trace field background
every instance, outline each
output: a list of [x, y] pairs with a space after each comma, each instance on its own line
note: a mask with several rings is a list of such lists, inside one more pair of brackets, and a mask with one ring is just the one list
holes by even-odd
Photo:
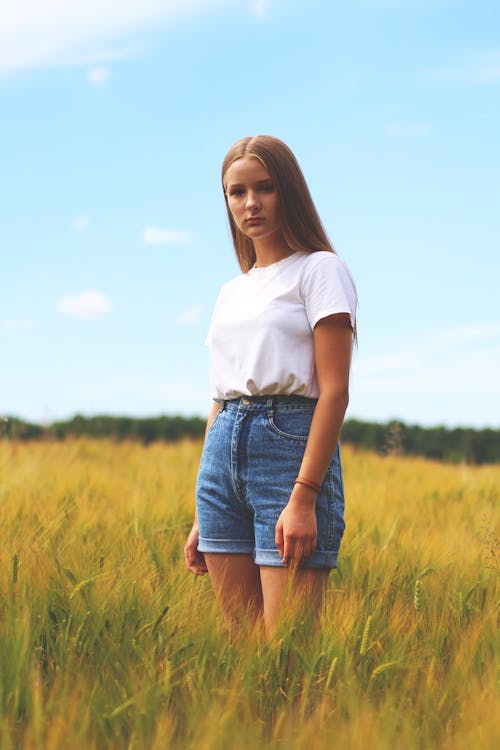
[[282, 629], [271, 645], [245, 634], [231, 643], [219, 622], [207, 577], [195, 578], [185, 571], [181, 549], [192, 520], [195, 476], [201, 448], [200, 441], [149, 444], [84, 439], [56, 442], [0, 442], [0, 497], [3, 527], [0, 554], [0, 748], [71, 748], [162, 749], [339, 748], [483, 750], [499, 746], [495, 665], [496, 591], [500, 549], [494, 521], [500, 483], [500, 466], [447, 465], [422, 459], [375, 455], [343, 447], [348, 523], [337, 570], [331, 575], [323, 622], [313, 638], [306, 622]]

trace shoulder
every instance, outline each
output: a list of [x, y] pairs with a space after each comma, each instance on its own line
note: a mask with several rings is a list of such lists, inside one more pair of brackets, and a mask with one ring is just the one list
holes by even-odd
[[327, 251], [315, 251], [304, 254], [303, 263], [305, 269], [309, 271], [314, 271], [316, 268], [321, 267], [325, 269], [337, 270], [338, 269], [347, 269], [346, 265], [340, 257], [336, 253]]
[[333, 282], [338, 281], [336, 282], [352, 287], [355, 292], [355, 284], [351, 273], [345, 262], [335, 252], [321, 251], [307, 253], [303, 260], [303, 268], [302, 275], [304, 283], [307, 284], [329, 279]]

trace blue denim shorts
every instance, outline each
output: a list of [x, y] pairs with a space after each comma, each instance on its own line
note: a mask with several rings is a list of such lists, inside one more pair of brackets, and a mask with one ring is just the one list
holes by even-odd
[[[316, 400], [297, 396], [247, 397], [224, 401], [206, 436], [197, 479], [196, 500], [199, 529], [199, 550], [207, 553], [252, 554], [257, 565], [283, 566], [275, 541], [275, 527], [279, 516], [288, 501], [302, 461]], [[344, 527], [344, 491], [339, 450], [338, 446], [328, 468], [316, 505], [317, 527], [317, 548], [303, 563], [304, 568], [333, 568], [337, 566], [337, 558]]]

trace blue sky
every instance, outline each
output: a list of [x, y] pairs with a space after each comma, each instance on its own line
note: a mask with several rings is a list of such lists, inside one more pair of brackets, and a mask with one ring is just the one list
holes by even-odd
[[266, 132], [284, 139], [296, 153], [330, 237], [356, 279], [359, 297], [359, 346], [353, 362], [349, 416], [372, 420], [398, 418], [410, 423], [500, 427], [500, 315], [498, 302], [500, 231], [500, 5], [494, 0], [225, 0], [21, 0], [0, 10], [0, 412], [44, 423], [78, 413], [153, 415], [164, 413], [207, 414], [210, 404], [205, 334], [220, 284], [239, 273], [230, 240], [219, 182], [220, 163], [229, 146], [240, 136]]

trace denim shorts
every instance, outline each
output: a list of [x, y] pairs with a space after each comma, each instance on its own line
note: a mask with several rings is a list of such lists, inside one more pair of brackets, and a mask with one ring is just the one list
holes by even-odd
[[[199, 529], [199, 551], [211, 553], [252, 554], [257, 565], [283, 566], [275, 541], [275, 526], [280, 514], [288, 501], [302, 461], [316, 400], [297, 396], [275, 396], [271, 397], [243, 397], [222, 402], [221, 408], [206, 435], [196, 484], [196, 500]], [[337, 556], [344, 529], [344, 492], [339, 449], [338, 445], [325, 476], [316, 504], [317, 530], [317, 548], [303, 563], [304, 568], [333, 568], [337, 566]]]

